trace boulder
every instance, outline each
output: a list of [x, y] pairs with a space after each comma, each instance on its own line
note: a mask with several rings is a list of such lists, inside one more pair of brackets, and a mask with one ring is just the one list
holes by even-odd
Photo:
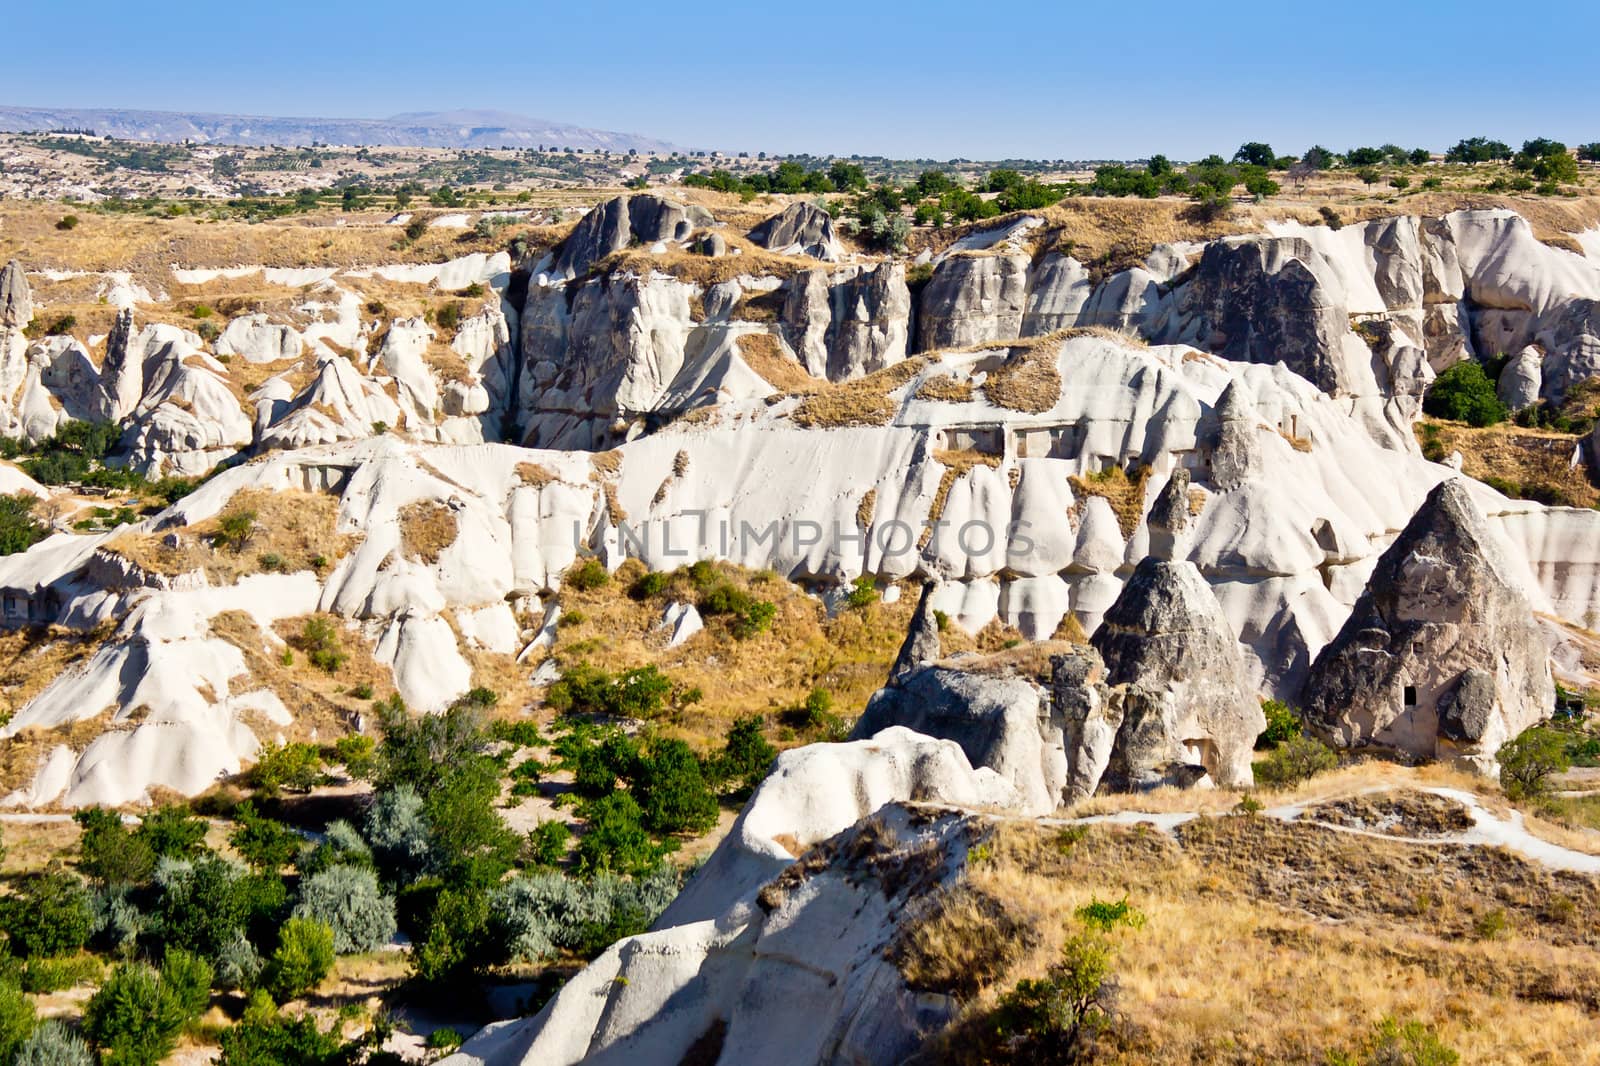
[[584, 216], [563, 243], [557, 255], [553, 272], [559, 278], [570, 278], [585, 273], [596, 261], [636, 243], [651, 245], [666, 241], [687, 241], [694, 230], [711, 222], [711, 216], [703, 208], [688, 206], [650, 194], [617, 197], [597, 206]]
[[1498, 399], [1511, 410], [1516, 411], [1538, 402], [1541, 393], [1543, 376], [1542, 369], [1543, 355], [1538, 348], [1531, 345], [1525, 348], [1506, 364], [1500, 375], [1497, 385]]
[[829, 262], [838, 260], [841, 250], [835, 235], [832, 219], [828, 213], [809, 201], [796, 201], [779, 213], [764, 220], [749, 232], [749, 239], [761, 247], [778, 252], [803, 255]]
[[1192, 563], [1146, 558], [1140, 562], [1090, 641], [1104, 660], [1108, 686], [1130, 685], [1131, 693], [1125, 697], [1108, 781], [1113, 787], [1136, 788], [1165, 783], [1190, 783], [1201, 775], [1192, 766], [1227, 788], [1250, 785], [1253, 742], [1267, 724], [1244, 666], [1240, 647], [1214, 593]]
[[1453, 758], [1486, 772], [1493, 770], [1498, 747], [1550, 714], [1555, 700], [1548, 645], [1527, 598], [1462, 479], [1452, 478], [1435, 487], [1393, 544], [1383, 553], [1346, 623], [1315, 660], [1303, 688], [1300, 700], [1309, 724], [1327, 741], [1341, 747], [1382, 746], [1425, 758]]

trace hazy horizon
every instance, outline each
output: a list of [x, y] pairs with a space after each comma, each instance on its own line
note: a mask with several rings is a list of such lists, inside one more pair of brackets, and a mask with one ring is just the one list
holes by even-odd
[[[401, 113], [489, 110], [732, 152], [890, 155], [901, 158], [1141, 158], [1155, 152], [1191, 159], [1260, 139], [1287, 153], [1383, 142], [1441, 150], [1462, 137], [1600, 139], [1600, 82], [1579, 69], [1580, 59], [1552, 51], [1550, 37], [1580, 41], [1600, 30], [1600, 8], [1568, 1], [1547, 5], [1535, 21], [1484, 3], [1389, 5], [1357, 0], [1329, 19], [1293, 6], [1246, 0], [1216, 19], [1193, 5], [1156, 4], [1131, 22], [1123, 10], [1072, 10], [1027, 1], [997, 13], [962, 4], [850, 6], [827, 0], [805, 13], [702, 3], [662, 35], [643, 31], [665, 17], [659, 7], [624, 2], [530, 6], [500, 35], [413, 0], [349, 5], [330, 21], [327, 6], [289, 0], [268, 11], [171, 3], [159, 18], [132, 19], [125, 5], [85, 0], [68, 36], [53, 13], [34, 5], [12, 12], [13, 40], [29, 42], [0, 67], [0, 100], [17, 107], [134, 110], [382, 120]], [[183, 62], [152, 62], [166, 48]]]

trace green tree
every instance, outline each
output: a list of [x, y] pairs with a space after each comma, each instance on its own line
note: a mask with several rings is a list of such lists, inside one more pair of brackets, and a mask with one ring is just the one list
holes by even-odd
[[1377, 183], [1382, 177], [1381, 173], [1376, 167], [1370, 166], [1362, 166], [1356, 170], [1355, 174], [1357, 178], [1369, 187]]
[[175, 948], [164, 953], [159, 973], [162, 986], [178, 1005], [186, 1019], [198, 1018], [209, 1007], [211, 986], [214, 974], [210, 963], [198, 955]]
[[148, 839], [129, 831], [118, 813], [98, 807], [80, 809], [72, 816], [81, 829], [79, 867], [84, 873], [108, 886], [125, 886], [142, 884], [148, 881], [155, 865], [156, 855]]
[[718, 808], [715, 796], [707, 786], [699, 759], [685, 741], [674, 739], [653, 741], [647, 757], [641, 760], [631, 791], [641, 811], [641, 821], [646, 828], [657, 834], [704, 833], [716, 824]]
[[8, 936], [11, 951], [23, 958], [61, 955], [76, 951], [87, 942], [93, 927], [94, 914], [89, 893], [76, 877], [63, 873], [35, 873], [14, 881], [12, 894], [0, 900], [0, 926]]
[[257, 518], [257, 513], [252, 509], [235, 506], [223, 513], [219, 518], [213, 540], [217, 546], [236, 552], [241, 551], [251, 539]]
[[83, 1027], [85, 1035], [99, 1051], [103, 1066], [154, 1066], [174, 1050], [179, 1035], [189, 1020], [178, 997], [163, 984], [157, 971], [147, 965], [134, 963], [119, 965], [85, 1006]]
[[135, 833], [159, 857], [182, 859], [200, 855], [204, 850], [204, 839], [208, 825], [185, 805], [166, 805], [144, 815]]
[[33, 517], [32, 511], [39, 501], [31, 493], [18, 493], [11, 495], [0, 495], [0, 557], [24, 551], [48, 535], [48, 529]]
[[1284, 740], [1253, 768], [1256, 784], [1274, 788], [1291, 788], [1319, 773], [1333, 769], [1338, 763], [1337, 755], [1325, 744], [1313, 737], [1298, 735]]
[[270, 744], [259, 750], [257, 760], [249, 775], [250, 782], [260, 795], [270, 798], [280, 795], [283, 791], [308, 792], [322, 780], [320, 752], [315, 745], [301, 742], [292, 742], [281, 745]]
[[1269, 144], [1261, 142], [1246, 142], [1234, 153], [1233, 161], [1237, 163], [1243, 163], [1270, 169], [1275, 164], [1276, 156]]
[[1255, 744], [1256, 750], [1268, 750], [1302, 734], [1302, 728], [1299, 714], [1286, 703], [1273, 699], [1264, 701], [1261, 706], [1267, 721], [1267, 727], [1257, 738]]
[[1550, 778], [1571, 768], [1566, 735], [1555, 729], [1540, 725], [1532, 727], [1501, 747], [1497, 755], [1500, 766], [1500, 781], [1508, 797], [1519, 800], [1541, 796], [1548, 792]]
[[1482, 428], [1505, 420], [1508, 412], [1498, 398], [1494, 386], [1478, 362], [1468, 359], [1454, 364], [1438, 376], [1426, 392], [1423, 405], [1425, 412], [1436, 417], [1465, 422], [1472, 426]]
[[716, 761], [716, 775], [719, 780], [732, 784], [737, 790], [751, 791], [765, 777], [777, 755], [777, 751], [766, 739], [764, 734], [765, 718], [760, 715], [750, 715], [737, 718], [726, 735], [724, 749]]
[[258, 870], [275, 872], [290, 862], [304, 843], [303, 838], [291, 828], [278, 821], [259, 814], [252, 801], [245, 801], [233, 812], [237, 827], [230, 836], [229, 842], [244, 860]]
[[331, 971], [335, 958], [333, 930], [324, 923], [304, 917], [294, 917], [285, 922], [280, 931], [279, 943], [267, 961], [262, 974], [262, 985], [279, 1003], [295, 998], [319, 984]]
[[662, 861], [662, 849], [651, 840], [642, 823], [642, 812], [638, 803], [627, 792], [616, 792], [585, 804], [584, 813], [589, 824], [576, 849], [576, 864], [579, 871], [588, 874], [607, 871], [623, 874], [644, 874], [655, 868]]

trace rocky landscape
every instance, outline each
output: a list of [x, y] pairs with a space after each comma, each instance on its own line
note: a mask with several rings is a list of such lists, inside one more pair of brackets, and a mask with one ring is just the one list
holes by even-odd
[[[1493, 855], [1500, 879], [1568, 900], [1567, 918], [1538, 919], [1531, 889], [1517, 900], [1581, 978], [1593, 959], [1594, 846], [1534, 836], [1495, 791], [1501, 751], [1554, 714], [1558, 692], [1591, 685], [1600, 602], [1600, 512], [1517, 497], [1463, 473], [1474, 455], [1426, 455], [1417, 430], [1434, 381], [1463, 361], [1493, 368], [1500, 401], [1513, 411], [1570, 407], [1600, 373], [1600, 229], [1583, 200], [1554, 234], [1549, 212], [1468, 203], [1434, 213], [1244, 216], [1221, 232], [1085, 252], [1073, 212], [1051, 207], [943, 231], [904, 255], [869, 252], [809, 198], [746, 205], [665, 191], [610, 195], [570, 222], [535, 227], [461, 256], [318, 265], [206, 260], [100, 270], [12, 260], [0, 272], [0, 433], [13, 442], [0, 484], [39, 525], [33, 542], [0, 558], [0, 617], [11, 641], [0, 779], [12, 814], [122, 808], [214, 794], [280, 747], [379, 733], [374, 696], [435, 716], [492, 688], [505, 718], [549, 725], [591, 659], [625, 648], [725, 665], [719, 614], [753, 619], [749, 602], [659, 591], [711, 561], [773, 601], [829, 627], [868, 609], [895, 656], [862, 652], [867, 693], [833, 728], [789, 731], [775, 764], [651, 930], [617, 940], [529, 1018], [498, 1022], [468, 1041], [449, 1063], [1013, 1061], [962, 1037], [1002, 985], [1061, 947], [1061, 922], [1021, 906], [1008, 933], [996, 892], [1083, 875], [1054, 918], [1112, 895], [1147, 897], [1152, 929], [1203, 916], [1175, 879], [1235, 844], [1219, 930], [1255, 927], [1308, 955], [1340, 914], [1273, 879], [1273, 855], [1314, 843], [1454, 870], [1462, 938], [1497, 905], [1470, 871]], [[1326, 813], [1304, 794], [1260, 810], [1262, 704], [1294, 708], [1317, 747], [1381, 777], [1344, 788], [1425, 788], [1387, 815]], [[1104, 1060], [1321, 1061], [1316, 1032], [1230, 1060], [1181, 1051], [1159, 1019], [1102, 1040]], [[977, 986], [928, 974], [928, 929], [1023, 944]], [[1457, 1039], [1492, 1061], [1592, 1061], [1593, 1050], [1528, 1040], [1497, 1060], [1476, 999]], [[605, 631], [598, 588], [625, 573], [649, 630]], [[1593, 1001], [1521, 990], [1554, 1023], [1594, 1026]], [[1591, 442], [1573, 433], [1553, 464], [1582, 481], [1592, 465]], [[664, 732], [704, 742], [694, 702], [683, 698]], [[295, 664], [341, 645], [338, 681]], [[1466, 980], [1466, 948], [1453, 943], [1440, 981]], [[1442, 830], [1406, 822], [1431, 803], [1453, 811]], [[110, 426], [98, 454], [76, 442], [74, 426]], [[1160, 796], [1148, 832], [1123, 815]], [[1413, 922], [1397, 901], [1361, 921]], [[763, 637], [782, 645], [788, 613]]]

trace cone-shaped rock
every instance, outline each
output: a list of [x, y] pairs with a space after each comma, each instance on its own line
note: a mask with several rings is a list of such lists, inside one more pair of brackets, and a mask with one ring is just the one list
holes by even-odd
[[1458, 757], [1489, 771], [1498, 747], [1550, 713], [1554, 695], [1547, 645], [1527, 600], [1512, 579], [1484, 520], [1460, 479], [1451, 479], [1434, 488], [1397, 540], [1384, 552], [1345, 626], [1316, 658], [1303, 689], [1302, 703], [1310, 725], [1329, 742], [1346, 747], [1375, 744], [1426, 757]]
[[1211, 588], [1191, 563], [1147, 557], [1140, 563], [1090, 641], [1104, 659], [1108, 686], [1129, 686], [1129, 698], [1113, 750], [1109, 785], [1135, 788], [1158, 783], [1185, 784], [1183, 764], [1203, 766], [1217, 783], [1229, 786], [1248, 785], [1252, 780], [1250, 760], [1254, 742], [1266, 723], [1246, 673], [1239, 646]]

